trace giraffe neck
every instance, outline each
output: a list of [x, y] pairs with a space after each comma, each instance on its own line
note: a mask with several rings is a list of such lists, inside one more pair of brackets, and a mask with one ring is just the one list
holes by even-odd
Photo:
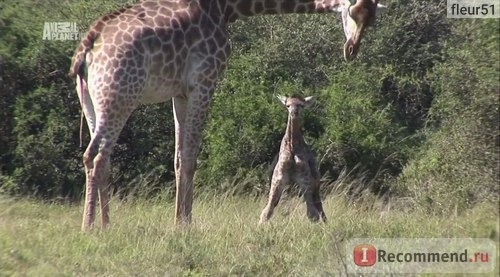
[[280, 14], [303, 13], [322, 13], [333, 12], [335, 7], [348, 0], [220, 0], [223, 7], [226, 19], [228, 22], [232, 22], [239, 18], [257, 15], [268, 14]]
[[288, 117], [287, 127], [285, 133], [284, 141], [287, 148], [288, 146], [292, 153], [296, 152], [299, 149], [303, 146], [304, 142], [304, 141], [301, 128], [300, 119], [297, 117], [292, 118], [291, 114]]

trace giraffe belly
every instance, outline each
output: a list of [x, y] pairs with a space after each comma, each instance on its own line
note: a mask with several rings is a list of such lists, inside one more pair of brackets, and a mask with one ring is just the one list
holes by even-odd
[[164, 65], [163, 61], [153, 59], [153, 61], [150, 67], [150, 75], [148, 78], [144, 91], [142, 103], [146, 104], [153, 103], [158, 103], [167, 101], [176, 96], [189, 93], [189, 87], [195, 87], [198, 83], [201, 74], [198, 73], [205, 64], [203, 63], [204, 59], [198, 55], [194, 54], [188, 56], [181, 55], [181, 60], [185, 61], [183, 65], [176, 67], [170, 64]]
[[301, 175], [305, 174], [305, 172], [307, 172], [309, 168], [309, 165], [306, 159], [297, 155], [294, 156], [294, 160], [295, 164], [294, 165], [295, 173]]
[[153, 86], [147, 86], [144, 90], [143, 97], [141, 103], [144, 104], [148, 104], [159, 103], [168, 101], [172, 98], [182, 93], [182, 87], [179, 82], [172, 81], [170, 82], [163, 82]]
[[294, 156], [294, 161], [297, 167], [298, 166], [302, 166], [306, 164], [306, 162], [301, 156], [295, 155]]

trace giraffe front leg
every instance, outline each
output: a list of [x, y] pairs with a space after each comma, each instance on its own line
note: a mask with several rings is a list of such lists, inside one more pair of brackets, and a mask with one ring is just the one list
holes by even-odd
[[174, 165], [175, 163], [176, 183], [176, 194], [175, 217], [175, 225], [187, 225], [191, 223], [192, 219], [193, 188], [194, 185], [193, 180], [194, 174], [196, 167], [196, 159], [190, 158], [190, 154], [186, 151], [180, 150], [175, 158]]
[[189, 98], [180, 96], [173, 99], [174, 108], [175, 130], [175, 158], [174, 162], [176, 178], [176, 192], [175, 225], [183, 225], [190, 224], [192, 219], [193, 189], [193, 179], [197, 164], [197, 157], [199, 152], [201, 141], [201, 137], [207, 114], [211, 95], [211, 91], [202, 91], [192, 92]]
[[303, 191], [303, 193], [304, 199], [306, 203], [307, 217], [312, 221], [318, 221], [320, 217], [320, 213], [317, 208], [315, 204], [314, 197], [314, 192], [313, 183], [310, 176], [305, 176], [303, 177], [298, 179], [297, 182], [300, 186]]
[[307, 216], [311, 221], [315, 222], [319, 220], [320, 216], [320, 214], [314, 201], [314, 193], [312, 187], [308, 186], [310, 187], [307, 187], [305, 192], [304, 195], [305, 203], [306, 201]]
[[326, 215], [323, 209], [322, 203], [320, 195], [320, 185], [318, 180], [313, 186], [312, 196], [312, 200], [316, 209], [318, 211], [322, 221], [326, 223], [327, 220]]
[[310, 181], [312, 193], [312, 201], [314, 206], [318, 212], [320, 217], [324, 223], [325, 221], [326, 223], [326, 217], [325, 212], [324, 212], [320, 195], [320, 181], [321, 177], [320, 173], [318, 169], [317, 163], [313, 152], [309, 150], [309, 156], [308, 165], [310, 172], [310, 177], [311, 181]]
[[315, 159], [313, 154], [311, 152], [311, 159], [309, 159], [309, 167], [311, 172], [312, 184], [312, 194], [313, 202], [315, 206], [318, 211], [323, 222], [327, 221], [326, 215], [323, 209], [323, 207], [320, 195], [320, 182], [321, 176]]
[[260, 222], [258, 223], [262, 224], [268, 221], [272, 216], [275, 208], [278, 204], [282, 194], [284, 183], [284, 177], [275, 170], [272, 179], [268, 202], [266, 206], [263, 210], [260, 217]]

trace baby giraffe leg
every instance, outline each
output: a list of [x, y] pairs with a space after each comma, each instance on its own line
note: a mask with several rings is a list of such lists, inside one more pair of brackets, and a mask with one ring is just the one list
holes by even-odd
[[309, 187], [304, 194], [304, 197], [306, 202], [307, 212], [307, 216], [310, 220], [315, 222], [319, 220], [320, 216], [318, 209], [317, 209], [313, 199], [313, 192], [311, 188]]
[[308, 163], [311, 174], [312, 181], [311, 184], [313, 202], [315, 206], [318, 211], [323, 222], [326, 222], [326, 216], [324, 211], [323, 208], [320, 195], [320, 182], [321, 176], [317, 165], [316, 160], [312, 152], [308, 152], [310, 153], [310, 157]]
[[319, 213], [320, 216], [323, 222], [326, 222], [327, 220], [325, 213], [323, 209], [322, 203], [320, 195], [320, 189], [319, 182], [315, 182], [317, 183], [313, 186], [312, 199], [315, 207]]
[[304, 199], [306, 203], [307, 215], [308, 218], [312, 221], [318, 221], [320, 217], [320, 214], [315, 204], [313, 194], [314, 196], [314, 189], [309, 178], [307, 178], [301, 179], [302, 180], [298, 180], [299, 185], [300, 185], [304, 192]]
[[280, 199], [283, 189], [283, 179], [276, 176], [276, 174], [273, 174], [268, 202], [266, 206], [263, 210], [260, 217], [260, 224], [267, 222], [271, 217], [273, 214], [274, 209], [277, 205]]

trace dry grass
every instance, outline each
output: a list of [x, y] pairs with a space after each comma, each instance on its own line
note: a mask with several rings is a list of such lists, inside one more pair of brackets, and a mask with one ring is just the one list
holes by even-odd
[[179, 230], [173, 226], [173, 202], [166, 200], [147, 200], [122, 201], [113, 198], [111, 214], [112, 228], [104, 233], [96, 230], [89, 234], [80, 233], [81, 206], [44, 203], [0, 197], [0, 275], [27, 276], [128, 276], [132, 275], [149, 276], [202, 276], [239, 275], [262, 276], [334, 276], [345, 275], [345, 242], [351, 237], [488, 237], [498, 241], [498, 210], [494, 204], [481, 204], [461, 215], [431, 216], [424, 212], [414, 211], [410, 213], [378, 205], [368, 198], [356, 203], [348, 203], [340, 196], [327, 198], [324, 204], [329, 220], [328, 224], [312, 224], [306, 220], [304, 204], [297, 199], [287, 199], [278, 206], [276, 214], [267, 226], [257, 226], [260, 212], [265, 203], [265, 198], [253, 199], [246, 197], [226, 197], [219, 199], [209, 196], [198, 196], [195, 203], [194, 223], [189, 229]]

